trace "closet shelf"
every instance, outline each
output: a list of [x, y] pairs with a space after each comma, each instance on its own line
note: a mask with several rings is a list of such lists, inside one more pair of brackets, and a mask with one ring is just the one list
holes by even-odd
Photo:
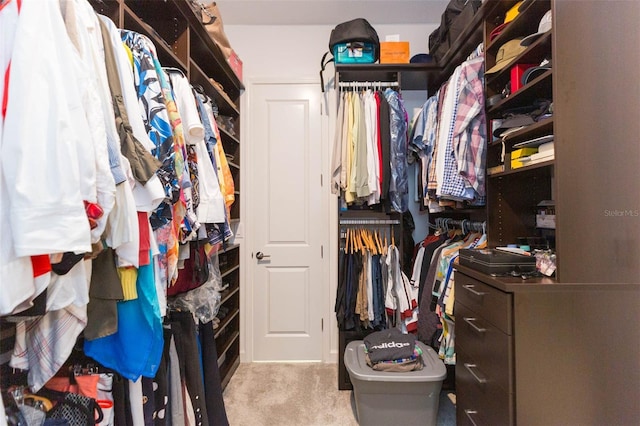
[[164, 66], [173, 66], [187, 72], [187, 66], [185, 61], [177, 56], [172, 46], [164, 39], [158, 33], [152, 25], [139, 18], [134, 11], [126, 5], [123, 5], [124, 15], [124, 24], [123, 28], [134, 31], [147, 36], [153, 43], [156, 49], [159, 61]]
[[488, 175], [489, 178], [497, 178], [518, 173], [525, 173], [537, 169], [549, 167], [553, 167], [555, 163], [555, 160], [551, 160], [543, 162], [534, 164], [526, 166], [515, 169], [511, 169], [507, 171], [497, 173]]
[[240, 362], [239, 351], [233, 351], [233, 362], [229, 361], [229, 357], [226, 357], [224, 362], [220, 366], [220, 371], [222, 379], [222, 389], [225, 389], [232, 376], [239, 366]]
[[429, 92], [435, 92], [451, 75], [456, 67], [465, 60], [473, 51], [477, 46], [483, 42], [483, 23], [487, 16], [493, 13], [500, 2], [494, 1], [484, 1], [471, 21], [459, 36], [452, 44], [440, 63], [438, 64], [441, 68], [441, 72], [434, 81], [433, 89]]
[[[222, 84], [225, 89], [232, 98], [237, 98], [245, 88], [243, 84], [235, 74], [226, 61], [219, 47], [213, 40], [201, 22], [200, 18], [192, 8], [188, 0], [170, 0], [168, 1], [174, 3], [186, 18], [189, 23], [193, 36], [191, 42], [191, 55], [198, 58], [198, 63], [204, 63], [201, 58], [210, 58], [211, 60], [205, 63], [212, 68], [211, 72], [207, 72], [208, 75], [215, 75], [217, 80]], [[151, 3], [146, 7], [152, 7], [155, 2], [149, 0], [145, 3]]]
[[336, 64], [335, 67], [338, 76], [335, 81], [346, 82], [356, 81], [361, 82], [379, 82], [398, 81], [400, 87], [404, 90], [425, 90], [429, 87], [430, 81], [438, 76], [441, 71], [440, 67], [434, 63], [410, 64]]
[[548, 70], [518, 90], [486, 111], [488, 118], [495, 118], [501, 116], [504, 110], [509, 108], [525, 106], [530, 104], [539, 99], [552, 99], [552, 70]]
[[222, 135], [223, 134], [224, 135], [223, 139], [227, 139], [232, 141], [239, 145], [240, 144], [240, 140], [234, 135], [233, 135], [227, 131], [224, 127], [218, 126], [219, 129]]
[[[238, 243], [234, 244], [230, 244], [223, 249], [224, 252], [228, 252], [235, 249], [240, 247], [240, 244], [236, 244]], [[234, 220], [233, 218], [232, 221]]]
[[[543, 35], [535, 42], [519, 55], [513, 59], [510, 63], [501, 70], [486, 77], [486, 86], [495, 90], [501, 90], [508, 81], [510, 81], [510, 71], [513, 64], [540, 64], [545, 58], [549, 58], [549, 53], [551, 48], [552, 34], [552, 30]], [[487, 54], [487, 58], [489, 58], [489, 54]], [[495, 63], [494, 59], [491, 63]]]
[[228, 275], [237, 270], [239, 270], [240, 266], [240, 265], [237, 264], [235, 265], [229, 269], [224, 271], [225, 272], [221, 272], [221, 277], [224, 277]]
[[214, 337], [216, 339], [219, 337], [229, 324], [232, 320], [238, 316], [240, 312], [239, 308], [236, 308], [229, 313], [228, 313], [226, 317], [220, 321], [218, 327], [215, 332]]
[[212, 83], [200, 66], [196, 64], [193, 60], [189, 60], [190, 70], [190, 77], [193, 83], [198, 84], [203, 87], [204, 91], [215, 100], [220, 112], [224, 115], [233, 116], [239, 115], [239, 111], [236, 105], [229, 99], [227, 95], [220, 90], [216, 85]]
[[[485, 50], [488, 54], [495, 55], [499, 48], [505, 43], [513, 38], [520, 37], [524, 34], [531, 34], [537, 32], [538, 28], [538, 24], [543, 15], [550, 9], [550, 0], [536, 0], [538, 1], [529, 2], [529, 6], [518, 14], [500, 33], [500, 34], [488, 43]], [[514, 5], [517, 2], [513, 1]], [[489, 29], [493, 30], [493, 27]]]
[[226, 290], [221, 293], [221, 304], [225, 303], [228, 300], [235, 294], [239, 292], [240, 289], [238, 284], [234, 284], [229, 286]]
[[[542, 120], [508, 135], [505, 139], [505, 144], [512, 144], [534, 138], [553, 134], [553, 117]], [[488, 144], [488, 147], [502, 146], [502, 139], [498, 139]]]
[[340, 77], [335, 78], [341, 82], [356, 81], [390, 81], [397, 79], [402, 90], [427, 90], [433, 94], [449, 78], [455, 68], [469, 56], [483, 41], [483, 23], [486, 18], [495, 11], [501, 2], [493, 1], [484, 1], [471, 21], [451, 46], [440, 63], [406, 64], [336, 64], [335, 68]]
[[222, 349], [218, 348], [217, 347], [218, 355], [218, 363], [220, 364], [222, 358], [233, 344], [239, 337], [239, 333], [238, 331], [234, 331], [231, 335], [229, 339], [222, 345]]

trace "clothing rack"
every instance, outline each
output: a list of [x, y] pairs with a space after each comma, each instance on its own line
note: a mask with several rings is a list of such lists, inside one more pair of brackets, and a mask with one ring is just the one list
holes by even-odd
[[467, 231], [473, 231], [486, 233], [486, 221], [473, 221], [465, 219], [459, 220], [454, 219], [450, 218], [445, 218], [439, 217], [435, 219], [435, 224], [429, 223], [429, 227], [433, 229], [444, 229], [457, 228], [462, 229], [463, 233]]
[[340, 219], [340, 225], [396, 225], [400, 225], [400, 220], [394, 219]]
[[351, 81], [349, 82], [339, 82], [337, 86], [341, 89], [346, 88], [350, 89], [367, 88], [384, 88], [382, 87], [392, 88], [399, 87], [399, 82], [397, 81], [388, 82], [378, 81], [373, 82], [365, 81]]

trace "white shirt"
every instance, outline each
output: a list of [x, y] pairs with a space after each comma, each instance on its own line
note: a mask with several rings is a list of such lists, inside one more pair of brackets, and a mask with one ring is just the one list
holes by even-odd
[[[147, 134], [142, 117], [141, 107], [137, 98], [134, 81], [133, 68], [120, 37], [120, 33], [113, 22], [108, 18], [104, 16], [98, 16], [107, 26], [113, 47], [119, 75], [123, 98], [130, 125], [134, 136], [150, 153], [155, 146]], [[133, 191], [136, 202], [136, 210], [141, 211], [150, 212], [154, 211], [165, 198], [164, 189], [158, 177], [154, 174], [145, 185], [134, 181]]]
[[365, 119], [367, 146], [367, 157], [368, 185], [371, 193], [367, 200], [370, 205], [380, 203], [380, 198], [381, 190], [379, 178], [379, 163], [380, 155], [377, 142], [379, 129], [377, 123], [377, 107], [374, 94], [371, 90], [367, 90], [364, 96]]
[[[115, 200], [115, 181], [111, 172], [107, 143], [107, 134], [102, 100], [100, 96], [101, 76], [106, 74], [104, 60], [100, 62], [96, 56], [100, 50], [95, 37], [96, 32], [100, 35], [100, 30], [96, 15], [86, 10], [89, 5], [78, 0], [60, 0], [67, 31], [75, 47], [74, 52], [78, 62], [77, 71], [82, 70], [84, 85], [82, 93], [82, 97], [89, 137], [88, 140], [93, 143], [87, 150], [87, 154], [93, 156], [93, 163], [89, 157], [86, 167], [93, 174], [90, 191], [91, 198], [86, 198], [87, 201], [96, 202], [100, 205], [104, 212], [103, 216], [97, 220], [97, 227], [92, 230], [92, 242], [98, 242], [106, 227], [108, 214], [113, 207]], [[86, 172], [81, 172], [82, 177]]]
[[84, 207], [80, 175], [79, 154], [88, 142], [80, 140], [78, 126], [87, 125], [73, 120], [83, 120], [84, 111], [77, 85], [78, 81], [72, 48], [56, 2], [23, 1], [13, 51], [7, 113], [4, 124], [1, 153], [2, 167], [9, 195], [9, 206], [3, 206], [4, 213], [9, 213], [16, 255], [25, 256], [69, 251], [80, 252], [91, 252], [90, 230]]
[[196, 210], [198, 222], [203, 223], [225, 223], [225, 206], [216, 171], [210, 158], [204, 138], [204, 127], [198, 114], [196, 101], [188, 81], [183, 75], [171, 71], [170, 76], [176, 99], [176, 104], [182, 120], [186, 144], [195, 145], [198, 167], [199, 195], [199, 204]]
[[[17, 309], [22, 310], [28, 308], [32, 299], [36, 297], [36, 283], [33, 277], [31, 261], [28, 256], [18, 257], [15, 252], [13, 245], [13, 239], [9, 211], [10, 198], [1, 163], [0, 161], [0, 315], [6, 315]], [[0, 70], [2, 77], [0, 81], [0, 103], [4, 95], [4, 77], [12, 55], [14, 40], [18, 27], [18, 15], [17, 2], [13, 0], [4, 6], [0, 11]], [[3, 144], [3, 118], [0, 113], [0, 150]]]

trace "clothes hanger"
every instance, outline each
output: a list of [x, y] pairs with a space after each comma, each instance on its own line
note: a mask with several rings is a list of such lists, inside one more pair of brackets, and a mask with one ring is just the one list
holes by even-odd
[[373, 255], [377, 255], [379, 253], [378, 252], [374, 239], [373, 234], [369, 229], [367, 232], [367, 238], [368, 238], [371, 249]]
[[162, 67], [162, 69], [166, 72], [172, 72], [181, 74], [183, 77], [187, 78], [186, 75], [183, 70], [180, 69], [175, 67]]
[[345, 247], [344, 249], [345, 253], [348, 253], [349, 242], [349, 238], [350, 234], [349, 228], [346, 229], [345, 238]]
[[366, 229], [362, 229], [362, 235], [364, 246], [366, 250], [367, 251], [371, 252], [371, 247], [369, 239], [368, 232]]
[[379, 229], [376, 229], [375, 235], [377, 247], [380, 254], [383, 254], [383, 246], [380, 238]]
[[363, 229], [362, 228], [361, 233], [364, 247], [366, 251], [371, 251], [371, 248], [368, 239], [367, 230]]

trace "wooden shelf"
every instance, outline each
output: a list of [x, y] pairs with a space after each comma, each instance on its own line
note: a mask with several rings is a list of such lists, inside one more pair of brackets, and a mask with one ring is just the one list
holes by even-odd
[[[551, 31], [542, 36], [519, 55], [512, 60], [509, 64], [499, 71], [493, 74], [487, 75], [486, 80], [486, 87], [492, 90], [488, 90], [488, 95], [490, 96], [501, 91], [510, 80], [510, 71], [513, 64], [540, 64], [544, 59], [549, 57], [549, 53], [551, 48], [552, 35]], [[487, 62], [486, 66], [489, 67], [489, 64], [496, 62]]]
[[487, 16], [491, 15], [498, 6], [500, 2], [496, 1], [485, 1], [478, 10], [471, 21], [459, 36], [453, 43], [439, 64], [441, 67], [441, 74], [432, 82], [436, 85], [429, 92], [433, 92], [450, 77], [456, 67], [466, 59], [478, 46], [484, 40], [483, 27], [483, 23]]
[[226, 360], [224, 365], [228, 365], [228, 367], [221, 369], [221, 385], [223, 390], [225, 389], [231, 378], [239, 366], [240, 364], [240, 360], [239, 355], [235, 355], [230, 363], [226, 364]]
[[222, 344], [222, 349], [218, 349], [218, 354], [219, 360], [228, 350], [239, 337], [239, 331], [234, 331], [228, 339], [227, 341]]
[[335, 67], [337, 75], [336, 81], [345, 82], [357, 81], [384, 82], [398, 81], [402, 90], [427, 90], [430, 80], [435, 78], [441, 73], [441, 67], [432, 63], [421, 64], [336, 64]]
[[221, 277], [224, 277], [228, 275], [237, 270], [239, 270], [240, 266], [241, 265], [237, 264], [228, 269], [223, 272], [221, 272]]
[[238, 98], [245, 88], [243, 84], [232, 70], [218, 46], [211, 37], [192, 8], [188, 0], [167, 0], [172, 3], [180, 10], [187, 20], [191, 29], [191, 56], [196, 58], [198, 63], [203, 64], [203, 68], [207, 74], [215, 76], [216, 81], [220, 82], [229, 96], [233, 99]]
[[493, 178], [500, 177], [513, 174], [520, 173], [528, 172], [536, 169], [554, 166], [556, 160], [550, 160], [544, 162], [533, 164], [529, 166], [526, 166], [515, 169], [511, 169], [506, 171], [488, 175], [489, 178]]
[[[505, 143], [509, 145], [535, 138], [548, 135], [553, 134], [553, 117], [542, 120], [508, 135], [505, 139]], [[489, 143], [488, 147], [501, 146], [503, 141], [499, 139]]]
[[190, 77], [193, 83], [197, 84], [203, 87], [205, 93], [215, 100], [220, 112], [224, 115], [232, 116], [235, 117], [239, 115], [239, 111], [236, 105], [226, 96], [221, 91], [216, 85], [212, 83], [200, 66], [199, 66], [192, 60], [190, 60]]
[[124, 17], [124, 29], [131, 30], [146, 35], [153, 43], [156, 49], [158, 59], [163, 66], [169, 66], [178, 68], [182, 70], [186, 73], [188, 69], [186, 63], [174, 52], [174, 48], [164, 39], [160, 35], [150, 24], [143, 20], [130, 8], [125, 4], [123, 5]]
[[215, 332], [214, 338], [218, 338], [218, 337], [226, 328], [231, 321], [238, 316], [240, 312], [239, 308], [235, 308], [235, 309], [225, 316], [225, 318], [221, 320]]
[[231, 140], [237, 144], [240, 144], [240, 140], [234, 135], [233, 135], [230, 133], [224, 128], [220, 126], [218, 126], [219, 129], [224, 138]]
[[500, 117], [506, 109], [530, 105], [536, 100], [541, 99], [552, 99], [552, 70], [548, 70], [530, 82], [508, 97], [502, 100], [492, 107], [487, 110], [487, 116], [490, 118]]
[[228, 300], [240, 290], [239, 285], [235, 284], [237, 285], [232, 285], [221, 293], [221, 302], [219, 303], [223, 304]]

